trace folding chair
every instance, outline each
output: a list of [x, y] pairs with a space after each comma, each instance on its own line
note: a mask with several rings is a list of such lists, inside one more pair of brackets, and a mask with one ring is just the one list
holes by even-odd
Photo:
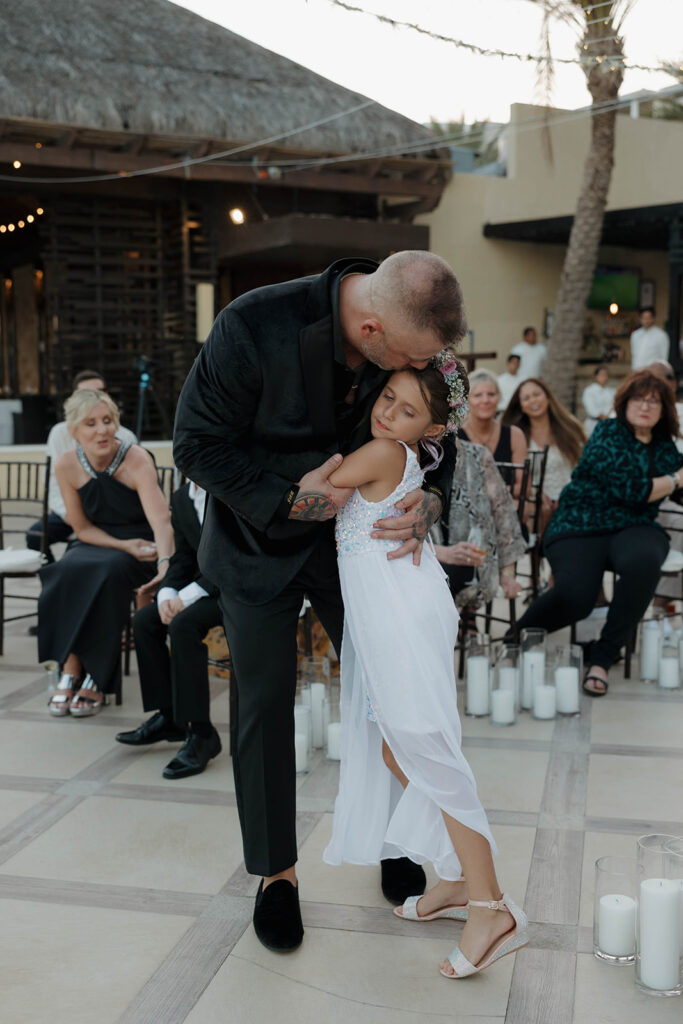
[[[4, 654], [4, 624], [33, 616], [35, 610], [9, 616], [5, 615], [5, 599], [24, 601], [37, 602], [37, 596], [16, 593], [10, 594], [5, 592], [5, 579], [29, 579], [37, 575], [47, 551], [48, 484], [50, 468], [50, 457], [44, 462], [20, 462], [0, 461], [0, 655]], [[40, 521], [40, 551], [25, 548], [24, 537], [37, 517]], [[21, 536], [22, 544], [5, 547], [6, 537]]]

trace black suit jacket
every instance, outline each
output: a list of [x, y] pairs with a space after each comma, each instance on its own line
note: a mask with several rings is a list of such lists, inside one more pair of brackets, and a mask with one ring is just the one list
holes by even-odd
[[[199, 563], [206, 576], [236, 599], [248, 604], [261, 605], [279, 593], [294, 576], [322, 535], [333, 538], [333, 523], [301, 522], [285, 518], [281, 511], [287, 491], [307, 472], [321, 465], [339, 447], [334, 412], [333, 374], [334, 366], [332, 285], [350, 266], [372, 272], [378, 265], [370, 260], [346, 259], [338, 261], [320, 275], [256, 289], [236, 299], [220, 313], [183, 387], [176, 414], [173, 454], [177, 466], [210, 494], [199, 549]], [[363, 404], [364, 416], [354, 433], [347, 450], [355, 450], [370, 439], [369, 413], [389, 373], [376, 378], [376, 387], [364, 394], [361, 387], [356, 401]], [[449, 496], [455, 455], [454, 445], [448, 445], [443, 463], [428, 480]]]
[[201, 528], [194, 504], [189, 495], [189, 482], [174, 492], [171, 498], [171, 517], [175, 540], [175, 551], [170, 561], [167, 572], [160, 586], [173, 588], [179, 591], [192, 582], [197, 582], [210, 596], [215, 597], [219, 594], [216, 586], [200, 571], [197, 554], [200, 540]]

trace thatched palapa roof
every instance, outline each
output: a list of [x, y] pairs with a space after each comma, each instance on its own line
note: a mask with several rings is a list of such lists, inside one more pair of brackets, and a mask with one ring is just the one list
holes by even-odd
[[[16, 0], [0, 5], [0, 26], [4, 56], [0, 65], [0, 118], [30, 120], [115, 132], [250, 141], [269, 137], [361, 103], [366, 98], [166, 0]], [[427, 139], [430, 134], [424, 127], [376, 103], [366, 109], [289, 138], [283, 145], [294, 150], [353, 153]]]

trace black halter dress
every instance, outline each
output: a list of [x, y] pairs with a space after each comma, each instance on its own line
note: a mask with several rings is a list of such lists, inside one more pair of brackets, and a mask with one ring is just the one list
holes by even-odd
[[[55, 660], [62, 665], [71, 652], [77, 655], [102, 692], [116, 692], [120, 689], [122, 631], [127, 620], [133, 591], [155, 575], [155, 563], [140, 561], [126, 552], [76, 541], [71, 544], [60, 560], [41, 569], [42, 588], [38, 608], [38, 644], [40, 661]], [[137, 493], [114, 477], [131, 445], [122, 442], [107, 470], [98, 473], [89, 463], [81, 447], [77, 447], [77, 457], [90, 478], [78, 491], [85, 514], [92, 524], [114, 537], [122, 539], [139, 538], [153, 540], [153, 533], [146, 519]]]

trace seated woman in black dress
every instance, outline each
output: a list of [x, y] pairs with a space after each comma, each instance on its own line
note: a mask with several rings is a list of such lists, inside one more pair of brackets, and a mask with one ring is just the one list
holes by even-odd
[[544, 537], [545, 552], [553, 570], [554, 586], [539, 597], [518, 622], [518, 628], [541, 627], [552, 632], [586, 617], [594, 606], [607, 568], [617, 573], [613, 599], [599, 640], [592, 647], [589, 667], [583, 685], [585, 693], [599, 697], [607, 693], [607, 672], [652, 599], [669, 546], [668, 536], [655, 520], [661, 501], [683, 485], [683, 457], [671, 439], [680, 433], [673, 394], [666, 381], [645, 370], [631, 374], [622, 384], [614, 399], [616, 418], [598, 422], [568, 483], [564, 488]]
[[174, 545], [168, 505], [159, 485], [152, 457], [140, 447], [115, 439], [120, 417], [115, 403], [106, 393], [84, 389], [75, 392], [65, 403], [65, 419], [78, 448], [61, 455], [55, 465], [56, 478], [66, 506], [66, 518], [78, 538], [60, 560], [41, 569], [42, 590], [38, 607], [39, 660], [57, 660], [62, 668], [59, 684], [48, 704], [51, 715], [85, 717], [101, 711], [105, 693], [117, 691], [120, 681], [121, 634], [129, 611], [133, 590], [142, 585], [154, 586], [165, 574]]
[[[527, 456], [527, 441], [521, 429], [517, 426], [505, 425], [495, 418], [501, 398], [500, 390], [495, 376], [487, 370], [481, 369], [468, 374], [470, 388], [468, 402], [469, 412], [466, 420], [458, 432], [459, 436], [476, 444], [486, 446], [492, 454], [496, 463], [523, 463]], [[510, 471], [503, 469], [501, 473], [508, 486], [511, 482]], [[517, 483], [521, 483], [521, 472], [517, 472]], [[513, 490], [517, 495], [518, 491], [514, 486]]]

